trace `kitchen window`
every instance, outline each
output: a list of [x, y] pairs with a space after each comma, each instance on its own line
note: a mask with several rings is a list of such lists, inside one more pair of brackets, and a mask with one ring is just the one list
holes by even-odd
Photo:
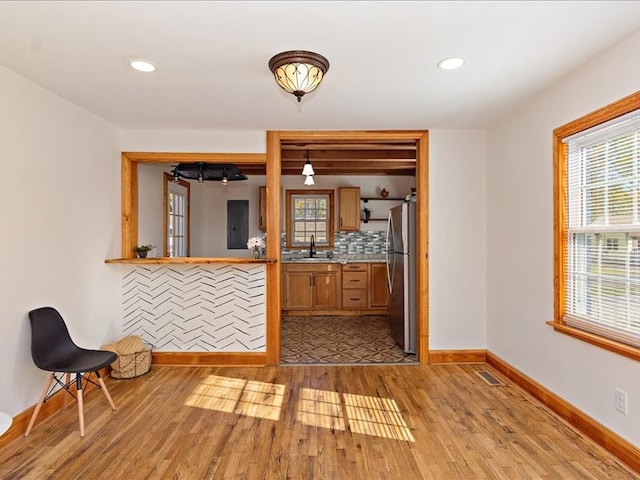
[[316, 247], [333, 247], [334, 237], [333, 190], [286, 190], [287, 208], [286, 227], [286, 240], [287, 248], [309, 248], [312, 236]]
[[640, 360], [640, 256], [637, 248], [640, 232], [640, 94], [635, 94], [555, 130], [554, 174], [555, 248], [555, 312], [553, 326], [558, 330], [591, 343]]

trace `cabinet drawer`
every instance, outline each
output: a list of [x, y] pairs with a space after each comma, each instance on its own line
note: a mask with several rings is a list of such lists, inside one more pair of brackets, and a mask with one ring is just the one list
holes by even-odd
[[343, 291], [342, 296], [342, 307], [346, 309], [351, 308], [367, 308], [367, 294], [366, 289], [355, 289], [353, 290], [347, 290]]
[[367, 272], [353, 271], [343, 271], [342, 278], [342, 285], [343, 289], [353, 289], [366, 288], [367, 284]]
[[342, 271], [345, 272], [352, 272], [356, 271], [363, 272], [367, 272], [367, 264], [365, 263], [350, 263], [342, 266]]

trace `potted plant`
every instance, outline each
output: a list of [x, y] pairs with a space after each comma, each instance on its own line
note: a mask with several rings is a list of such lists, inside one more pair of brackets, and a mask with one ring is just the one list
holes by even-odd
[[370, 209], [366, 207], [362, 208], [362, 212], [361, 219], [362, 219], [364, 223], [368, 223], [371, 213]]
[[139, 258], [145, 258], [147, 257], [147, 253], [154, 248], [153, 245], [142, 245], [134, 247], [134, 248]]

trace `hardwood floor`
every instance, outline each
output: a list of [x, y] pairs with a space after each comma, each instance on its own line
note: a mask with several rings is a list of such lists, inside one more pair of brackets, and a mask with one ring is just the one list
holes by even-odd
[[[85, 438], [79, 438], [76, 408], [72, 406], [35, 426], [28, 438], [19, 438], [0, 450], [0, 479], [24, 479], [232, 479], [255, 480], [366, 479], [603, 479], [640, 478], [614, 457], [563, 421], [487, 365], [475, 365], [295, 366], [257, 368], [153, 367], [149, 374], [132, 380], [105, 380], [118, 409], [112, 413], [100, 391], [89, 392], [85, 399]], [[474, 372], [486, 369], [506, 385], [492, 388]]]

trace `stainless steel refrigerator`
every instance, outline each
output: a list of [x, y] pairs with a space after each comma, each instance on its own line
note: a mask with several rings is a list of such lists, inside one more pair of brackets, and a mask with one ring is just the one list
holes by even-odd
[[386, 248], [387, 275], [390, 294], [390, 324], [392, 336], [406, 353], [416, 353], [417, 334], [416, 317], [416, 209], [416, 203], [404, 203], [390, 209], [387, 229]]

